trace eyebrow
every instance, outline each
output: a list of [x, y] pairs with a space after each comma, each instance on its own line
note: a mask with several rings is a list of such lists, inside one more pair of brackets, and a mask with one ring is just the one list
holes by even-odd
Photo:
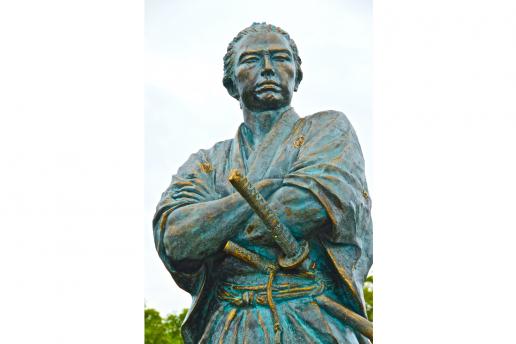
[[243, 58], [247, 57], [245, 56], [253, 55], [262, 54], [267, 52], [272, 54], [281, 53], [285, 53], [292, 57], [292, 53], [287, 49], [274, 49], [270, 50], [249, 50], [242, 53], [239, 58], [239, 62], [241, 62]]

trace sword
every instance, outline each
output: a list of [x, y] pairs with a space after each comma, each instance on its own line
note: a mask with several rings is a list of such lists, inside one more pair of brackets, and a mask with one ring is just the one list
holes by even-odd
[[283, 251], [284, 255], [278, 257], [278, 262], [279, 266], [285, 269], [293, 269], [302, 264], [309, 254], [309, 246], [308, 242], [303, 240], [299, 242], [295, 239], [291, 232], [281, 223], [278, 217], [263, 197], [253, 185], [237, 169], [232, 170], [228, 179], [233, 186], [248, 203], [258, 216], [260, 217], [271, 233], [274, 240], [279, 247]]
[[[299, 242], [295, 239], [291, 232], [281, 223], [278, 217], [258, 191], [237, 169], [230, 171], [229, 181], [262, 220], [270, 231], [273, 238], [285, 255], [278, 257], [278, 266], [289, 270], [298, 267], [307, 257], [309, 253], [309, 243], [303, 240]], [[246, 249], [229, 240], [224, 247], [225, 252], [250, 264], [261, 270], [270, 274], [269, 281], [267, 286], [268, 302], [272, 312], [275, 324], [275, 343], [281, 343], [281, 332], [278, 315], [275, 304], [272, 298], [272, 281], [276, 272], [278, 267], [275, 263], [257, 254]], [[340, 319], [371, 340], [373, 340], [373, 324], [369, 320], [323, 295], [315, 297], [316, 302], [334, 316]]]

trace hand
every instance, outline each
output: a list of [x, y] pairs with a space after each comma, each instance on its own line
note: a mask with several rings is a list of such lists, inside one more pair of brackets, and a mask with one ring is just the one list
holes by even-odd
[[176, 182], [172, 190], [172, 198], [177, 199], [185, 199], [190, 200], [196, 202], [207, 202], [213, 200], [219, 199], [220, 195], [215, 191], [213, 185], [207, 181], [199, 177], [194, 174], [192, 174]]
[[265, 179], [256, 183], [255, 186], [256, 188], [264, 198], [268, 198], [271, 195], [281, 187], [283, 183], [283, 179]]
[[[258, 215], [253, 214], [249, 219], [244, 227], [244, 230], [237, 236], [241, 239], [257, 244], [262, 244], [268, 246], [275, 245], [269, 230]], [[281, 179], [265, 179], [255, 184], [256, 188], [264, 198], [268, 198], [282, 186], [283, 180]]]
[[275, 244], [269, 229], [265, 225], [261, 219], [255, 214], [253, 214], [245, 226], [243, 231], [239, 233], [237, 237], [240, 241], [247, 242], [254, 244], [258, 244], [266, 246], [274, 246]]

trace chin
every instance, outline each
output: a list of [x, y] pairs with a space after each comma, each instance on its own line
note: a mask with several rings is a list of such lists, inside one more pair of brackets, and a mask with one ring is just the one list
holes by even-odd
[[271, 110], [275, 110], [285, 106], [285, 104], [278, 102], [274, 102], [264, 101], [257, 104], [256, 105], [256, 110], [266, 111]]
[[269, 93], [261, 95], [260, 95], [255, 98], [255, 106], [257, 109], [264, 110], [272, 110], [280, 108], [285, 106], [288, 105], [288, 104], [282, 96], [278, 94], [274, 94]]

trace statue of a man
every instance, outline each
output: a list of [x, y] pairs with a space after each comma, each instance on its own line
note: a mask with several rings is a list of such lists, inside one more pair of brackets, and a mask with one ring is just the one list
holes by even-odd
[[[224, 85], [231, 96], [239, 101], [244, 120], [233, 139], [216, 143], [212, 148], [195, 152], [179, 170], [159, 202], [153, 223], [156, 248], [164, 264], [178, 285], [192, 295], [193, 303], [182, 328], [184, 343], [369, 343], [368, 339], [344, 316], [339, 316], [336, 307], [356, 316], [366, 318], [362, 287], [372, 263], [372, 226], [370, 214], [371, 204], [367, 189], [362, 153], [356, 134], [345, 115], [336, 111], [325, 111], [301, 118], [289, 104], [302, 79], [301, 62], [296, 45], [286, 32], [273, 25], [255, 23], [238, 34], [229, 45], [224, 60]], [[228, 181], [231, 171], [237, 169], [253, 184], [295, 239], [309, 243], [308, 255], [301, 265], [287, 269], [274, 265], [272, 275], [234, 254], [227, 254], [228, 242], [266, 262], [276, 262], [284, 253], [271, 234], [270, 229]]]

